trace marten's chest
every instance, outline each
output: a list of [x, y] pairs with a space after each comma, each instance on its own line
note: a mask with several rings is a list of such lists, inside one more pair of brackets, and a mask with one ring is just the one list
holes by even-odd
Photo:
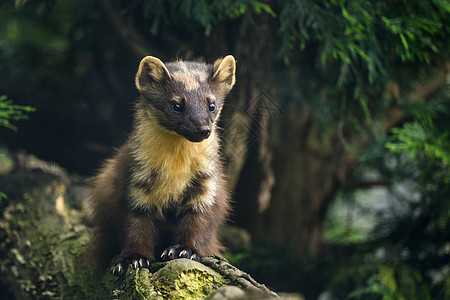
[[216, 164], [214, 152], [216, 148], [213, 140], [196, 143], [176, 139], [172, 137], [173, 139], [150, 144], [144, 143], [134, 150], [135, 164], [131, 169], [131, 174], [129, 182], [129, 191], [134, 205], [144, 208], [154, 207], [161, 211], [171, 206], [191, 202], [195, 205], [205, 205], [214, 198]]

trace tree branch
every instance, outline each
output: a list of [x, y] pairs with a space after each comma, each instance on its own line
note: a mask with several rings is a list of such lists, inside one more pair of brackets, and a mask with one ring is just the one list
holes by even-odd
[[166, 55], [157, 49], [148, 44], [142, 36], [138, 33], [130, 26], [128, 26], [118, 12], [114, 5], [108, 0], [97, 0], [98, 3], [105, 16], [109, 21], [112, 27], [121, 40], [126, 44], [132, 53], [139, 59], [145, 56], [149, 55], [153, 55], [158, 57], [164, 60], [167, 59]]
[[[415, 89], [410, 94], [420, 99], [426, 99], [430, 97], [436, 90], [444, 84], [447, 79], [450, 69], [450, 63], [444, 63], [443, 66], [437, 69], [437, 74], [433, 77], [427, 81], [423, 82], [419, 82], [415, 84]], [[387, 120], [384, 126], [385, 132], [397, 126], [406, 119], [408, 115], [403, 111], [398, 108], [391, 108], [387, 113]], [[392, 90], [393, 88], [393, 94], [400, 98], [399, 89], [397, 85], [393, 85]]]

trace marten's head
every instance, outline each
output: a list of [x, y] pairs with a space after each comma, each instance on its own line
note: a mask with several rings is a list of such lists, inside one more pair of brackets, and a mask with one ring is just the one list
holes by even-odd
[[234, 57], [230, 55], [222, 59], [217, 59], [213, 65], [203, 63], [178, 61], [165, 64], [157, 58], [148, 56], [141, 61], [136, 77], [136, 85], [141, 95], [141, 102], [144, 108], [149, 110], [151, 116], [156, 118], [160, 124], [167, 129], [175, 132], [192, 142], [199, 142], [208, 138], [219, 115], [225, 98], [232, 88], [235, 82], [236, 63]]

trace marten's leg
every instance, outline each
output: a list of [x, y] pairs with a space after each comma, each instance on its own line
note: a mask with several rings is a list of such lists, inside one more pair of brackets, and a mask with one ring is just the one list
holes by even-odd
[[195, 260], [200, 260], [201, 257], [219, 252], [222, 247], [219, 242], [217, 236], [217, 228], [223, 221], [223, 214], [217, 205], [213, 205], [204, 211], [197, 211], [190, 208], [186, 209], [177, 227], [175, 238], [177, 244], [166, 249], [161, 256], [162, 260], [170, 260], [180, 258], [187, 258]]
[[128, 265], [131, 265], [135, 269], [143, 267], [148, 267], [151, 261], [154, 260], [154, 247], [156, 243], [157, 236], [157, 232], [154, 221], [155, 219], [152, 215], [152, 213], [138, 209], [132, 209], [127, 214], [123, 221], [122, 238], [122, 243], [123, 247], [119, 257], [116, 262], [112, 270], [113, 274], [121, 276], [126, 272]]
[[[219, 253], [223, 248], [218, 240], [217, 233], [218, 227], [222, 224], [229, 209], [229, 203], [224, 181], [221, 176], [213, 177], [203, 174], [199, 174], [193, 181], [192, 185], [185, 191], [183, 202], [185, 205], [180, 215], [175, 234], [175, 239], [176, 245], [168, 248], [161, 255], [162, 260], [169, 260], [179, 258], [188, 258], [198, 260], [203, 256]], [[216, 171], [220, 174], [219, 170]]]

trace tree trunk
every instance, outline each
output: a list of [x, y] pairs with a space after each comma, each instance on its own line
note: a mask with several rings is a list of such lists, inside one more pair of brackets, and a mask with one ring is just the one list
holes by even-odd
[[[291, 87], [285, 82], [281, 82], [277, 75], [288, 72], [288, 66], [282, 65], [277, 57], [276, 34], [273, 30], [275, 20], [266, 14], [259, 14], [251, 20], [245, 18], [241, 27], [237, 43], [238, 71], [236, 91], [229, 99], [231, 106], [224, 112], [224, 143], [225, 153], [229, 163], [229, 172], [231, 179], [231, 188], [235, 190], [235, 222], [249, 230], [256, 240], [267, 239], [285, 244], [291, 244], [300, 249], [307, 249], [313, 254], [318, 254], [322, 239], [321, 225], [327, 209], [340, 185], [351, 162], [346, 158], [342, 144], [336, 137], [336, 133], [325, 142], [312, 113], [302, 99], [293, 99], [290, 104], [284, 98], [287, 93], [279, 92], [282, 88], [297, 90], [303, 82], [291, 82], [296, 85]], [[304, 81], [315, 80], [306, 77]]]
[[[237, 80], [236, 85], [228, 99], [222, 118], [224, 124], [223, 141], [224, 154], [227, 161], [227, 167], [230, 189], [233, 190], [239, 178], [243, 166], [246, 160], [249, 146], [255, 139], [266, 135], [268, 124], [261, 119], [259, 123], [259, 129], [252, 128], [257, 117], [257, 112], [264, 99], [264, 95], [270, 94], [272, 88], [268, 83], [273, 83], [272, 58], [266, 55], [273, 52], [273, 46], [271, 40], [266, 38], [271, 34], [270, 24], [272, 20], [271, 16], [264, 14], [259, 14], [250, 19], [250, 17], [243, 19], [239, 30], [239, 34], [236, 39], [236, 45], [235, 54], [238, 58], [237, 67]], [[260, 139], [260, 144], [262, 148], [267, 145], [267, 140]], [[266, 175], [270, 177], [270, 170], [264, 170]], [[270, 161], [270, 157], [265, 158]]]
[[301, 251], [305, 250], [314, 256], [319, 254], [322, 241], [322, 223], [326, 215], [327, 209], [345, 179], [346, 174], [353, 161], [344, 150], [342, 144], [335, 134], [324, 141], [317, 124], [306, 107], [302, 105], [288, 109], [279, 121], [277, 142], [273, 144], [273, 162], [275, 181], [271, 194], [270, 202], [263, 206], [254, 189], [261, 181], [261, 164], [258, 159], [257, 146], [251, 147], [248, 160], [245, 166], [235, 196], [246, 201], [238, 202], [239, 224], [248, 229], [256, 239], [269, 239], [285, 245], [290, 245]]
[[[236, 130], [242, 138], [226, 139], [224, 144], [231, 165], [230, 174], [233, 179], [235, 222], [249, 230], [255, 241], [268, 240], [295, 247], [299, 251], [308, 253], [315, 257], [319, 256], [323, 241], [322, 226], [329, 207], [342, 187], [346, 185], [347, 178], [360, 153], [369, 142], [370, 136], [366, 129], [345, 129], [338, 113], [345, 113], [344, 118], [359, 120], [361, 128], [366, 126], [364, 118], [369, 118], [374, 130], [386, 131], [405, 119], [406, 113], [395, 107], [398, 103], [386, 108], [385, 113], [364, 117], [359, 107], [348, 105], [345, 112], [332, 111], [341, 109], [338, 104], [344, 98], [336, 88], [336, 75], [330, 66], [322, 69], [318, 64], [317, 51], [313, 45], [301, 52], [293, 50], [290, 66], [283, 64], [277, 52], [277, 33], [274, 24], [275, 20], [262, 14], [255, 17], [252, 22], [244, 22], [237, 40], [238, 73], [237, 84], [238, 100], [228, 99], [235, 106], [226, 115], [225, 133], [232, 131], [238, 123], [242, 125]], [[440, 62], [436, 72], [427, 78], [416, 76], [420, 80], [412, 87], [401, 87], [390, 81], [383, 93], [374, 97], [384, 97], [390, 93], [400, 102], [405, 99], [417, 99], [423, 101], [445, 82], [449, 67], [445, 62]], [[324, 122], [318, 117], [329, 118]], [[395, 85], [395, 91], [390, 90]]]

